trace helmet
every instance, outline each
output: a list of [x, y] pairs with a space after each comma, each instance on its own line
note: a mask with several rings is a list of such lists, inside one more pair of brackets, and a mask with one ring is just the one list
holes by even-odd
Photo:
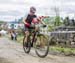
[[35, 13], [36, 12], [36, 8], [34, 7], [30, 7], [30, 12]]

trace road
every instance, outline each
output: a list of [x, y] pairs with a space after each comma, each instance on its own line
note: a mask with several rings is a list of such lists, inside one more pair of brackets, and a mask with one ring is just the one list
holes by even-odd
[[0, 38], [0, 63], [75, 63], [75, 57], [68, 57], [60, 56], [50, 55], [50, 54], [45, 58], [40, 58], [35, 54], [36, 53], [31, 50], [32, 51], [28, 54], [24, 53], [23, 49], [21, 44], [14, 41], [12, 41], [7, 38]]

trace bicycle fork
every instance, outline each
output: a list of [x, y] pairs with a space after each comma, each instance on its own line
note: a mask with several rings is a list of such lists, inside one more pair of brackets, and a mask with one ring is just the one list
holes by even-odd
[[36, 33], [35, 31], [32, 39], [32, 45], [35, 41], [36, 43], [37, 38], [36, 40]]

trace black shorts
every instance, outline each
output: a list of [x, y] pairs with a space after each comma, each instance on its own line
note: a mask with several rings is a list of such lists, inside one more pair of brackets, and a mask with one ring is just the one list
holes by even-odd
[[30, 31], [36, 28], [34, 27], [28, 27], [24, 26], [24, 31]]

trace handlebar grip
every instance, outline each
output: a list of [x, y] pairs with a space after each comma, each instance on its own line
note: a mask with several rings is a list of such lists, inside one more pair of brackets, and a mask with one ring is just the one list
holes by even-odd
[[43, 25], [43, 27], [48, 27], [45, 25]]

